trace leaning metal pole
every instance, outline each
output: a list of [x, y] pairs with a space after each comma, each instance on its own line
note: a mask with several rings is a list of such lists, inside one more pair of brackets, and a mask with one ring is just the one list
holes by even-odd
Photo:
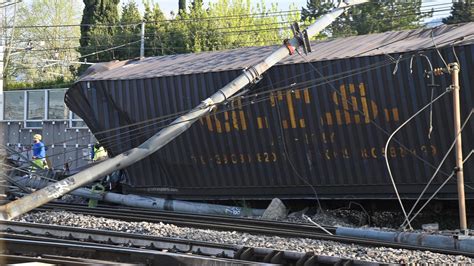
[[[154, 153], [184, 132], [196, 121], [200, 118], [210, 113], [219, 104], [224, 102], [238, 92], [247, 85], [254, 82], [268, 69], [300, 47], [302, 43], [302, 39], [295, 36], [281, 47], [261, 62], [249, 68], [244, 70], [242, 74], [224, 87], [206, 99], [199, 105], [186, 114], [176, 119], [167, 127], [158, 132], [149, 139], [139, 146], [116, 156], [67, 178], [21, 198], [0, 207], [0, 219], [9, 220], [27, 212], [67, 193], [100, 178], [114, 171], [124, 168], [133, 164]], [[339, 6], [327, 14], [323, 16], [310, 26], [306, 30], [308, 37], [314, 36], [330, 24], [343, 13], [346, 8], [355, 5], [369, 1], [367, 0], [345, 0], [340, 2]]]

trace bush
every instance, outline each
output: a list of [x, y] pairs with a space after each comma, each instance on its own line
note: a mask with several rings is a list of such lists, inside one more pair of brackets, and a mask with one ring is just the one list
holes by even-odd
[[59, 87], [63, 88], [66, 87], [70, 87], [74, 82], [74, 80], [70, 79], [65, 79], [61, 77], [55, 80], [44, 81], [36, 82], [14, 82], [10, 81], [5, 83], [4, 91], [13, 90], [34, 89], [43, 89]]

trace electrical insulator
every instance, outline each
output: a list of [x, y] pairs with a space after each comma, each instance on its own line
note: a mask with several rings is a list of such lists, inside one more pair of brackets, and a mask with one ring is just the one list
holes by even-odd
[[435, 68], [433, 71], [434, 75], [437, 76], [443, 75], [443, 69], [441, 68]]

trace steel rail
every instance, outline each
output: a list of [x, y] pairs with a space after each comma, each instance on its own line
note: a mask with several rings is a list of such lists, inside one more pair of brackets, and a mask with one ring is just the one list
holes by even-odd
[[[31, 236], [12, 234], [0, 234], [0, 239], [5, 245], [4, 250], [11, 253], [30, 254], [44, 258], [54, 260], [64, 260], [63, 265], [89, 265], [106, 264], [115, 265], [118, 263], [130, 263], [129, 265], [145, 264], [158, 265], [173, 265], [177, 263], [184, 265], [193, 265], [209, 263], [213, 265], [255, 265], [258, 263], [234, 259], [226, 258], [218, 258], [196, 254], [191, 254], [179, 253], [131, 247], [122, 247], [109, 244], [95, 243], [90, 243], [78, 240], [59, 240], [51, 236], [47, 237]], [[36, 262], [36, 257], [31, 258]], [[257, 265], [266, 265], [264, 263]]]
[[[305, 253], [289, 251], [279, 251], [266, 248], [253, 248], [237, 245], [229, 245], [218, 243], [210, 243], [206, 242], [144, 235], [105, 230], [87, 229], [63, 226], [8, 221], [0, 223], [0, 230], [9, 234], [0, 235], [0, 240], [11, 241], [5, 246], [22, 251], [22, 246], [34, 241], [37, 247], [29, 248], [34, 252], [46, 252], [54, 247], [63, 246], [70, 249], [91, 250], [101, 255], [105, 253], [107, 258], [124, 254], [129, 257], [145, 255], [142, 262], [151, 260], [150, 255], [161, 256], [160, 263], [165, 259], [170, 259], [162, 256], [172, 256], [184, 260], [195, 259], [196, 255], [207, 258], [212, 257], [217, 260], [234, 263], [225, 265], [248, 265], [251, 261], [251, 265], [260, 264], [275, 263], [282, 264], [313, 265], [312, 263], [328, 264], [333, 265], [337, 263], [349, 263], [353, 265], [380, 265], [380, 263], [369, 262], [330, 256], [320, 256], [313, 253]], [[185, 265], [203, 264], [198, 261], [183, 263]], [[16, 234], [28, 234], [29, 236], [20, 236]], [[35, 236], [36, 240], [31, 240], [31, 235]], [[38, 236], [46, 236], [47, 238], [38, 238]], [[13, 233], [18, 236], [12, 238]], [[81, 241], [75, 243], [70, 240]], [[170, 265], [164, 263], [160, 265]], [[216, 263], [214, 265], [222, 265]], [[94, 243], [87, 243], [85, 241]]]
[[[5, 265], [28, 265], [25, 263], [31, 263], [34, 265], [67, 265], [71, 266], [82, 265], [115, 265], [118, 263], [102, 260], [93, 260], [76, 258], [68, 256], [37, 256], [33, 257], [26, 254], [24, 255], [12, 255], [0, 254], [0, 262]], [[10, 244], [8, 239], [0, 239], [2, 241], [6, 241], [7, 244]], [[128, 265], [126, 264], [120, 264], [123, 265]]]
[[[166, 223], [172, 223], [181, 226], [187, 226], [207, 229], [212, 226], [215, 230], [220, 228], [227, 230], [234, 227], [237, 223], [240, 228], [246, 228], [250, 230], [254, 229], [259, 230], [263, 228], [273, 228], [282, 231], [296, 231], [300, 233], [324, 233], [324, 231], [309, 224], [297, 224], [288, 222], [284, 222], [246, 218], [212, 215], [183, 213], [168, 211], [150, 210], [139, 208], [116, 206], [99, 207], [91, 208], [85, 205], [75, 204], [53, 203], [48, 203], [34, 210], [37, 211], [45, 211], [62, 210], [77, 213], [132, 222], [139, 222], [144, 221], [157, 223], [161, 222]], [[330, 232], [335, 233], [336, 227], [325, 226], [324, 228]]]
[[[349, 244], [356, 244], [368, 246], [377, 246], [404, 249], [430, 251], [433, 252], [451, 255], [462, 255], [474, 258], [474, 253], [470, 252], [458, 251], [400, 243], [369, 239], [334, 235], [329, 235], [316, 227], [312, 225], [282, 222], [241, 218], [207, 215], [199, 215], [169, 212], [165, 211], [153, 211], [131, 208], [123, 208], [111, 209], [111, 207], [105, 208], [89, 208], [82, 205], [52, 204], [50, 203], [36, 210], [61, 210], [88, 215], [134, 222], [140, 221], [169, 223], [180, 226], [211, 229], [216, 230], [236, 231], [256, 234], [296, 238], [306, 238], [332, 241]], [[330, 231], [335, 231], [336, 227], [324, 227]]]

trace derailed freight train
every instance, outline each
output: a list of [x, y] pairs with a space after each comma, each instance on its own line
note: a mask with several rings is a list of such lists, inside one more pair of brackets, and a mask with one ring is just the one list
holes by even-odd
[[[259, 82], [250, 86], [245, 94], [229, 99], [226, 105], [218, 106], [213, 114], [200, 120], [179, 137], [151, 156], [125, 169], [124, 192], [194, 199], [226, 199], [313, 198], [316, 190], [320, 198], [395, 198], [384, 158], [388, 156], [399, 191], [404, 198], [413, 198], [419, 195], [454, 140], [452, 112], [452, 93], [447, 93], [432, 105], [432, 123], [429, 111], [423, 112], [397, 134], [388, 149], [384, 149], [388, 136], [408, 118], [430, 102], [432, 98], [442, 94], [451, 85], [451, 77], [446, 74], [434, 77], [434, 85], [428, 73], [432, 67], [445, 67], [442, 57], [449, 63], [459, 60], [460, 66], [462, 119], [466, 119], [474, 105], [474, 23], [351, 37], [312, 43], [312, 54], [291, 56], [267, 71]], [[81, 117], [111, 155], [117, 155], [139, 145], [185, 111], [190, 109], [239, 75], [243, 69], [257, 63], [275, 49], [271, 47], [252, 47], [223, 51], [153, 57], [137, 61], [113, 62], [95, 66], [66, 93], [65, 102], [70, 109]], [[429, 191], [434, 191], [452, 172], [455, 166], [454, 155], [446, 160]], [[466, 198], [474, 198], [473, 158], [464, 164]], [[463, 154], [468, 154], [473, 148], [474, 121], [468, 121], [463, 131]], [[437, 198], [456, 198], [456, 182], [453, 178], [442, 190]]]

